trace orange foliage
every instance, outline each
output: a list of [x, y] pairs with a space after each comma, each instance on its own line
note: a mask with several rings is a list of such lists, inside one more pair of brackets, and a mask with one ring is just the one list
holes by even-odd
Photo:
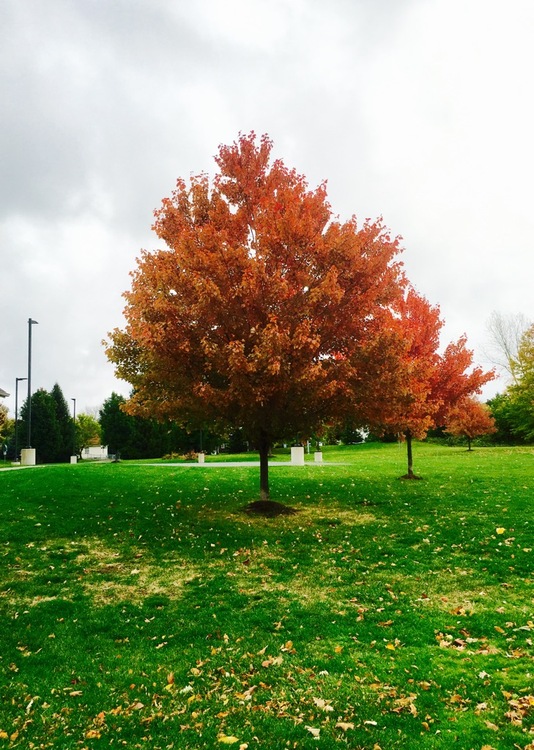
[[473, 354], [466, 346], [466, 337], [461, 337], [456, 343], [451, 343], [440, 353], [440, 334], [443, 324], [438, 307], [432, 305], [411, 287], [396, 308], [396, 314], [391, 316], [389, 338], [392, 343], [389, 347], [390, 365], [381, 372], [387, 380], [387, 386], [384, 390], [386, 404], [379, 401], [373, 423], [385, 431], [400, 433], [410, 432], [413, 437], [423, 438], [430, 428], [444, 425], [448, 413], [459, 402], [474, 393], [478, 393], [483, 384], [494, 378], [493, 371], [485, 372], [479, 367], [472, 368]]
[[471, 449], [471, 440], [476, 437], [484, 435], [488, 435], [496, 432], [495, 421], [491, 415], [489, 407], [473, 398], [464, 398], [450, 412], [446, 421], [446, 428], [449, 433], [453, 435], [466, 437], [468, 439], [469, 449]]

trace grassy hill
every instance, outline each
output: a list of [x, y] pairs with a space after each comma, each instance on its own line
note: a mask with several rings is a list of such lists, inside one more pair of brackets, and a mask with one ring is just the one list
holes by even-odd
[[0, 473], [0, 746], [28, 748], [250, 748], [475, 748], [534, 748], [534, 510], [534, 450], [487, 448], [473, 451], [417, 444], [414, 468], [425, 480], [411, 483], [396, 478], [405, 472], [405, 450], [393, 444], [324, 449], [325, 465], [277, 466], [271, 469], [272, 498], [298, 512], [269, 519], [243, 510], [257, 497], [257, 467], [195, 467], [121, 463], [38, 467]]

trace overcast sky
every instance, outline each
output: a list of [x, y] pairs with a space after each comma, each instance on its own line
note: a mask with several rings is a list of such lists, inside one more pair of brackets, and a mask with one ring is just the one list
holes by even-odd
[[[213, 159], [219, 144], [234, 142], [239, 132], [269, 133], [274, 142], [274, 156], [305, 175], [312, 188], [326, 178], [330, 203], [339, 217], [382, 218], [393, 234], [403, 236], [403, 258], [410, 280], [432, 303], [439, 304], [446, 323], [443, 344], [466, 333], [477, 362], [483, 364], [487, 322], [493, 310], [534, 319], [534, 263], [533, 240], [534, 111], [532, 87], [534, 64], [534, 2], [527, 0], [276, 0], [0, 0], [0, 386], [12, 394], [5, 402], [14, 411], [15, 378], [27, 376], [29, 317], [33, 318], [32, 389], [60, 384], [67, 399], [76, 398], [78, 412], [98, 408], [113, 390], [128, 395], [128, 385], [115, 380], [101, 343], [113, 326], [122, 326], [123, 295], [140, 249], [160, 246], [151, 229], [153, 210], [171, 193], [178, 178], [216, 169]], [[487, 397], [503, 387], [502, 381], [485, 389]], [[19, 404], [26, 394], [26, 383], [19, 384]]]

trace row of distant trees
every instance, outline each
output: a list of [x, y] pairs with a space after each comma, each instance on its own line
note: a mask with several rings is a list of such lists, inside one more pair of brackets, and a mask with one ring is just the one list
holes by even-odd
[[[31, 437], [32, 447], [38, 448], [39, 461], [45, 463], [67, 461], [75, 449], [75, 429], [74, 422], [70, 414], [67, 402], [59, 385], [55, 384], [49, 392], [44, 389], [39, 389], [32, 394], [31, 401]], [[20, 453], [20, 449], [28, 445], [28, 400], [22, 404], [17, 425], [14, 420], [5, 420], [3, 440], [8, 458], [15, 459]]]
[[[207, 427], [196, 429], [188, 429], [169, 422], [165, 422], [128, 415], [122, 408], [127, 399], [114, 392], [94, 414], [78, 413], [75, 422], [69, 411], [68, 404], [59, 385], [55, 384], [50, 392], [42, 388], [33, 393], [31, 399], [31, 447], [35, 448], [37, 461], [41, 463], [69, 462], [71, 454], [83, 458], [84, 449], [91, 445], [107, 445], [109, 454], [128, 459], [153, 458], [175, 453], [180, 454], [202, 450], [210, 452], [218, 449], [223, 442], [235, 451], [246, 450], [248, 446], [240, 429], [225, 435], [216, 434]], [[15, 421], [7, 419], [7, 408], [3, 407], [0, 413], [0, 439], [6, 450], [6, 457], [13, 460], [23, 447], [27, 447], [28, 427], [28, 406], [26, 401], [22, 404], [15, 435]]]
[[[155, 458], [167, 455], [202, 451], [213, 452], [224, 448], [230, 452], [243, 452], [252, 447], [242, 427], [223, 433], [206, 424], [201, 428], [194, 427], [186, 428], [171, 422], [128, 415], [123, 409], [126, 399], [114, 392], [94, 414], [78, 413], [75, 423], [69, 412], [68, 404], [59, 385], [55, 384], [50, 392], [40, 388], [32, 396], [32, 447], [36, 448], [37, 458], [40, 463], [69, 461], [71, 455], [82, 457], [84, 449], [90, 445], [101, 444], [108, 446], [109, 453], [127, 459]], [[516, 379], [503, 394], [499, 394], [485, 404], [469, 401], [463, 402], [451, 415], [447, 428], [429, 432], [431, 437], [449, 440], [453, 438], [466, 442], [470, 449], [473, 440], [483, 438], [486, 444], [514, 445], [534, 442], [534, 326], [530, 326], [522, 336], [523, 345], [516, 351], [520, 352], [521, 372], [516, 368]], [[364, 432], [359, 424], [349, 420], [341, 423], [327, 425], [314, 436], [325, 444], [351, 444], [361, 442]], [[7, 418], [5, 406], [0, 415], [0, 436], [8, 458], [15, 459], [15, 422]], [[27, 444], [27, 402], [22, 405], [18, 427], [18, 451]], [[397, 440], [397, 435], [390, 433], [378, 436], [368, 435], [368, 439]], [[284, 440], [288, 443], [298, 442], [299, 436], [288, 434]]]

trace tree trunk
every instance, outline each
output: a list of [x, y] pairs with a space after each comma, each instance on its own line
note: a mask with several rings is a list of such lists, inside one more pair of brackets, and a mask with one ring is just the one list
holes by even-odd
[[467, 437], [468, 443], [468, 451], [469, 453], [472, 449], [471, 444], [471, 439], [468, 435]]
[[414, 474], [413, 473], [413, 463], [412, 440], [412, 435], [410, 430], [407, 430], [405, 434], [407, 447], [408, 472], [407, 475], [408, 478], [413, 478]]
[[422, 478], [415, 475], [413, 471], [413, 464], [412, 441], [412, 434], [410, 430], [406, 430], [405, 435], [406, 442], [407, 448], [408, 472], [407, 474], [402, 476], [401, 479], [414, 480], [419, 480]]
[[260, 468], [260, 500], [269, 500], [270, 495], [269, 488], [268, 463], [268, 459], [270, 451], [270, 441], [267, 435], [262, 431], [260, 434], [259, 444]]

